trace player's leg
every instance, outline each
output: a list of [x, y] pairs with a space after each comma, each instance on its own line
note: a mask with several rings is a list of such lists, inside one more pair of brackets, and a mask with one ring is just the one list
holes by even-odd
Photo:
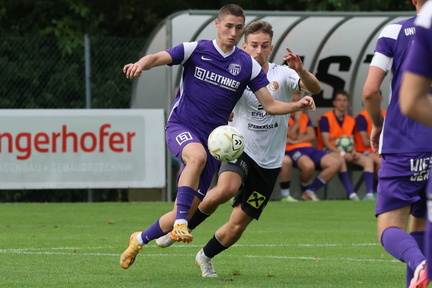
[[[302, 193], [302, 198], [305, 200], [320, 201], [316, 194], [316, 183], [311, 182], [315, 172], [315, 164], [309, 156], [304, 153], [297, 160], [297, 165], [299, 169], [300, 173], [300, 186]], [[314, 182], [318, 182], [316, 178]]]
[[[227, 202], [235, 195], [240, 188], [242, 184], [243, 171], [240, 165], [244, 156], [242, 155], [234, 162], [222, 162], [220, 168], [216, 186], [215, 186], [207, 192], [201, 203], [199, 203], [198, 209], [193, 209], [194, 213], [189, 217], [188, 226], [188, 231], [189, 233], [204, 221], [216, 210], [219, 205]], [[176, 240], [171, 239], [171, 233], [169, 233], [160, 237], [156, 241], [156, 243], [159, 247], [164, 248], [171, 246]]]
[[[410, 234], [417, 243], [419, 247], [421, 252], [425, 255], [426, 251], [425, 236], [426, 219], [424, 218], [420, 218], [411, 216], [411, 218], [409, 222], [410, 228]], [[414, 271], [409, 267], [411, 266], [407, 265], [406, 274], [406, 287], [409, 287], [411, 281], [414, 276]]]
[[[423, 272], [418, 269], [425, 269], [426, 257], [423, 254], [418, 243], [412, 233], [410, 234], [406, 232], [408, 224], [409, 213], [411, 208], [410, 205], [402, 208], [397, 209], [380, 214], [377, 218], [378, 228], [378, 234], [379, 240], [387, 252], [397, 259], [398, 259], [407, 264], [407, 271], [408, 273], [407, 278], [411, 276], [410, 271], [414, 271], [412, 278], [416, 275], [416, 278], [420, 277], [420, 274], [426, 274], [425, 270]], [[410, 283], [408, 287], [418, 287], [416, 286], [411, 286], [412, 280], [407, 279], [407, 284]]]
[[200, 178], [203, 171], [207, 163], [208, 155], [202, 144], [193, 142], [186, 145], [182, 151], [182, 159], [185, 166], [178, 180], [178, 187], [176, 199], [176, 215], [173, 229], [171, 233], [171, 240], [180, 241], [187, 243], [189, 243], [193, 240], [193, 236], [188, 231], [187, 222], [189, 211], [192, 206], [193, 200], [197, 192]]
[[358, 200], [359, 200], [357, 193], [355, 192], [350, 179], [348, 172], [347, 163], [344, 157], [340, 156], [340, 154], [332, 153], [331, 154], [331, 155], [339, 160], [340, 164], [340, 169], [338, 175], [339, 178], [341, 182], [344, 187], [349, 199]]
[[227, 249], [238, 241], [245, 230], [253, 218], [249, 216], [242, 210], [240, 205], [237, 205], [232, 212], [229, 221], [218, 229], [215, 234], [203, 248], [197, 253], [195, 261], [196, 265], [202, 270], [202, 277], [217, 277], [217, 276], [212, 263], [212, 258]]
[[293, 162], [290, 156], [286, 154], [285, 154], [283, 158], [283, 160], [280, 172], [279, 178], [279, 182], [281, 194], [281, 201], [288, 202], [298, 202], [298, 200], [294, 198], [290, 195], [290, 185], [292, 177], [293, 166]]
[[[419, 153], [418, 155], [412, 154], [382, 155], [382, 166], [379, 177], [379, 181], [376, 208], [378, 232], [378, 237], [385, 250], [394, 257], [404, 262], [409, 266], [407, 271], [414, 271], [414, 281], [423, 285], [417, 287], [427, 287], [423, 284], [428, 282], [425, 271], [426, 258], [422, 252], [422, 243], [411, 233], [406, 232], [409, 220], [410, 214], [413, 216], [411, 231], [421, 232], [424, 221], [419, 218], [426, 218], [426, 196], [424, 192], [426, 187], [427, 181], [421, 176], [427, 172], [428, 168], [417, 164], [419, 171], [412, 171], [412, 165], [423, 161], [427, 154]], [[408, 286], [416, 288], [416, 284]]]
[[352, 161], [353, 164], [363, 167], [363, 177], [365, 184], [366, 188], [366, 192], [364, 198], [365, 200], [370, 199], [374, 199], [373, 191], [374, 183], [374, 162], [372, 158], [368, 157], [361, 153], [356, 152], [354, 157]]
[[[194, 229], [204, 221], [208, 217], [215, 212], [219, 205], [225, 203], [234, 197], [240, 188], [242, 184], [242, 176], [236, 172], [231, 170], [238, 170], [235, 166], [227, 164], [223, 164], [221, 169], [225, 169], [220, 173], [218, 178], [218, 182], [216, 186], [208, 191], [202, 202], [199, 204], [198, 208], [192, 216], [189, 222], [189, 228]], [[223, 167], [226, 165], [228, 167]]]
[[[167, 143], [173, 155], [180, 155], [185, 166], [179, 177], [177, 195], [174, 209], [163, 216], [152, 224], [143, 232], [136, 232], [131, 235], [128, 248], [124, 251], [120, 257], [120, 266], [125, 269], [129, 268], [134, 262], [137, 255], [146, 243], [161, 236], [168, 230], [170, 225], [174, 225], [174, 230], [172, 227], [171, 238], [176, 241], [191, 242], [194, 237], [188, 232], [187, 223], [188, 215], [196, 197], [199, 196], [197, 192], [199, 181], [206, 182], [203, 178], [213, 174], [217, 167], [216, 160], [211, 160], [208, 164], [207, 159], [208, 154], [200, 142], [195, 142], [198, 137], [191, 137], [190, 141], [182, 144], [183, 146], [178, 145], [176, 141], [168, 141], [173, 135], [177, 135], [178, 131], [184, 131], [184, 127], [171, 127], [166, 131], [167, 139]], [[202, 174], [204, 167], [206, 173]]]
[[[381, 164], [381, 159], [379, 155], [375, 153], [371, 152], [364, 155], [366, 155], [370, 158], [373, 159], [374, 165], [374, 179], [373, 190], [375, 196], [377, 192], [378, 178], [378, 172], [380, 168]], [[363, 199], [366, 200], [375, 200], [375, 197], [374, 197], [370, 199]]]
[[220, 253], [238, 241], [246, 228], [253, 219], [259, 219], [260, 215], [270, 199], [275, 184], [279, 175], [280, 169], [266, 169], [262, 168], [251, 159], [245, 159], [244, 166], [247, 172], [247, 176], [244, 181], [244, 186], [236, 195], [232, 204], [234, 208], [229, 221], [221, 227], [203, 249], [199, 251], [196, 257], [196, 263], [201, 268], [203, 277], [216, 277], [211, 259], [216, 255]]
[[339, 158], [333, 155], [334, 154], [329, 154], [324, 151], [318, 149], [312, 148], [308, 148], [309, 151], [308, 154], [312, 162], [314, 168], [320, 170], [318, 175], [311, 184], [306, 191], [306, 193], [310, 193], [310, 191], [316, 193], [316, 191], [326, 184], [341, 168], [342, 163]]

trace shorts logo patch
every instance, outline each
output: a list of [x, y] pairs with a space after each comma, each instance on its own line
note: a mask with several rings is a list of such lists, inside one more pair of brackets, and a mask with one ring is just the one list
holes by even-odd
[[259, 193], [255, 191], [254, 191], [247, 201], [247, 203], [254, 207], [254, 208], [258, 209], [266, 199], [266, 197]]
[[176, 136], [176, 140], [177, 142], [180, 146], [187, 141], [188, 141], [193, 139], [192, 135], [188, 132], [182, 132], [182, 133]]

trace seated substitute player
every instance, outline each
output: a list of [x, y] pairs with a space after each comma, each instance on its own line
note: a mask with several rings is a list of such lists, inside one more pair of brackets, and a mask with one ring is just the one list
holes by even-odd
[[[302, 198], [305, 200], [319, 201], [316, 192], [338, 173], [344, 164], [346, 170], [346, 164], [340, 156], [314, 148], [312, 143], [316, 138], [316, 134], [309, 117], [304, 113], [298, 111], [291, 114], [289, 119], [288, 130], [286, 141], [285, 155], [280, 174], [280, 183], [281, 187], [290, 181], [292, 171], [291, 167], [286, 166], [287, 164], [300, 169], [300, 188], [302, 192]], [[292, 101], [295, 102], [301, 99], [301, 91], [296, 91], [292, 93]], [[319, 174], [311, 183], [315, 170], [320, 170]]]
[[[208, 192], [189, 222], [189, 228], [194, 229], [217, 209], [219, 205], [228, 201], [233, 197], [233, 210], [227, 223], [218, 229], [212, 238], [196, 255], [196, 263], [201, 269], [203, 277], [217, 277], [211, 259], [238, 241], [247, 227], [254, 219], [258, 219], [270, 198], [277, 180], [282, 161], [288, 122], [288, 117], [270, 115], [262, 110], [260, 103], [254, 99], [250, 90], [246, 90], [234, 109], [234, 120], [229, 124], [236, 127], [244, 136], [246, 145], [243, 154], [233, 162], [222, 162], [216, 186]], [[242, 48], [256, 59], [266, 73], [270, 83], [268, 87], [274, 98], [288, 102], [292, 92], [299, 89], [315, 94], [321, 90], [317, 78], [303, 67], [300, 57], [287, 48], [288, 54], [283, 56], [289, 67], [267, 62], [274, 46], [271, 44], [273, 33], [272, 26], [266, 21], [255, 21], [248, 25], [245, 31], [245, 41]], [[172, 244], [168, 237], [164, 236], [155, 241], [159, 246], [166, 247]]]
[[[363, 176], [366, 187], [366, 193], [363, 200], [373, 199], [374, 164], [372, 159], [354, 150], [349, 153], [339, 150], [335, 145], [334, 140], [342, 136], [346, 136], [353, 137], [355, 122], [354, 118], [347, 114], [346, 111], [350, 104], [349, 95], [346, 91], [342, 90], [337, 92], [333, 97], [333, 103], [334, 109], [323, 114], [319, 120], [319, 129], [317, 145], [319, 149], [326, 150], [341, 155], [346, 162], [363, 167]], [[349, 200], [360, 200], [356, 192], [353, 191], [348, 194]], [[342, 184], [345, 181], [349, 181], [348, 172], [341, 176]]]

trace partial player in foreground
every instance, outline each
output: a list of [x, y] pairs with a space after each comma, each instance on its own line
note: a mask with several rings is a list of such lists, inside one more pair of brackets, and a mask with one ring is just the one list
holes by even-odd
[[[414, 37], [414, 41], [407, 57], [400, 93], [400, 105], [403, 113], [421, 123], [432, 128], [432, 95], [431, 91], [432, 83], [432, 1], [430, 0], [425, 3], [415, 21], [415, 27], [416, 33]], [[432, 279], [432, 266], [428, 263], [432, 263], [432, 179], [429, 172], [429, 181], [427, 189], [427, 208], [428, 206], [426, 229], [425, 247], [428, 264], [427, 270], [427, 276], [428, 280], [424, 279], [424, 275], [418, 275], [414, 280], [418, 282], [415, 287], [426, 287], [430, 279]], [[432, 159], [432, 154], [429, 160], [429, 167]]]
[[[379, 176], [377, 200], [375, 213], [377, 217], [378, 239], [388, 253], [407, 264], [406, 286], [412, 288], [427, 287], [429, 281], [426, 276], [426, 258], [423, 251], [425, 246], [424, 237], [426, 210], [426, 188], [432, 147], [431, 143], [432, 135], [432, 129], [420, 124], [402, 114], [399, 105], [399, 94], [403, 71], [403, 66], [407, 63], [406, 58], [414, 38], [414, 34], [405, 31], [415, 31], [414, 23], [415, 17], [388, 25], [382, 30], [377, 42], [375, 51], [363, 89], [363, 101], [372, 121], [371, 144], [372, 148], [382, 156]], [[386, 117], [384, 122], [381, 110], [380, 87], [390, 68], [392, 72], [390, 102], [387, 109]], [[417, 14], [426, 0], [413, 0]], [[420, 58], [415, 65], [425, 60]], [[409, 223], [411, 233], [407, 233]]]
[[[279, 173], [283, 157], [287, 130], [288, 115], [278, 116], [270, 115], [263, 110], [260, 104], [248, 88], [234, 108], [234, 120], [229, 124], [236, 127], [244, 136], [246, 145], [243, 154], [235, 161], [221, 163], [217, 185], [208, 192], [189, 222], [189, 228], [194, 229], [215, 211], [219, 205], [228, 201], [233, 197], [233, 210], [227, 223], [218, 229], [212, 238], [196, 255], [196, 263], [201, 269], [203, 277], [218, 277], [212, 264], [212, 258], [231, 246], [239, 240], [242, 234], [253, 219], [258, 219], [269, 200]], [[256, 21], [248, 25], [245, 31], [245, 40], [243, 47], [263, 68], [270, 82], [268, 88], [275, 99], [286, 102], [290, 102], [290, 96], [294, 90], [302, 90], [314, 94], [320, 92], [320, 85], [316, 77], [309, 72], [303, 67], [300, 57], [287, 48], [287, 54], [283, 56], [289, 67], [268, 62], [273, 49], [272, 41], [273, 33], [272, 26], [266, 21]], [[172, 244], [167, 235], [155, 241], [159, 246], [166, 247]], [[313, 101], [310, 96], [305, 97]]]
[[148, 242], [170, 232], [170, 238], [174, 241], [191, 242], [194, 238], [189, 232], [187, 219], [205, 195], [218, 166], [219, 162], [209, 154], [207, 147], [208, 136], [214, 128], [226, 124], [235, 105], [247, 87], [253, 93], [266, 113], [278, 115], [305, 109], [315, 109], [315, 104], [312, 99], [308, 98], [296, 103], [287, 103], [275, 100], [267, 89], [268, 82], [266, 74], [254, 59], [236, 46], [244, 31], [245, 17], [243, 9], [236, 4], [227, 4], [220, 9], [218, 17], [215, 21], [217, 36], [215, 40], [202, 40], [195, 42], [186, 42], [164, 51], [142, 57], [138, 62], [125, 65], [123, 70], [127, 78], [135, 78], [141, 76], [143, 70], [149, 70], [156, 66], [169, 65], [183, 65], [181, 84], [172, 106], [166, 126], [166, 142], [171, 152], [183, 165], [179, 175], [176, 201], [173, 210], [163, 215], [142, 232], [134, 232], [129, 239], [129, 245], [120, 258], [120, 266], [125, 269], [129, 268], [134, 262], [137, 255]]

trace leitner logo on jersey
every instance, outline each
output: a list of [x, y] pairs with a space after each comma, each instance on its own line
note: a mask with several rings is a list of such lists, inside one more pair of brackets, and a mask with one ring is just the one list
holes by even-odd
[[94, 110], [90, 109], [80, 110], [39, 110], [28, 109], [24, 110], [2, 110], [0, 124], [0, 189], [79, 188], [129, 188], [163, 187], [165, 183], [165, 167], [164, 114], [162, 109], [136, 109]]
[[215, 73], [199, 67], [196, 67], [195, 72], [195, 77], [203, 81], [205, 81], [214, 85], [234, 91], [240, 86], [240, 82], [222, 75]]

